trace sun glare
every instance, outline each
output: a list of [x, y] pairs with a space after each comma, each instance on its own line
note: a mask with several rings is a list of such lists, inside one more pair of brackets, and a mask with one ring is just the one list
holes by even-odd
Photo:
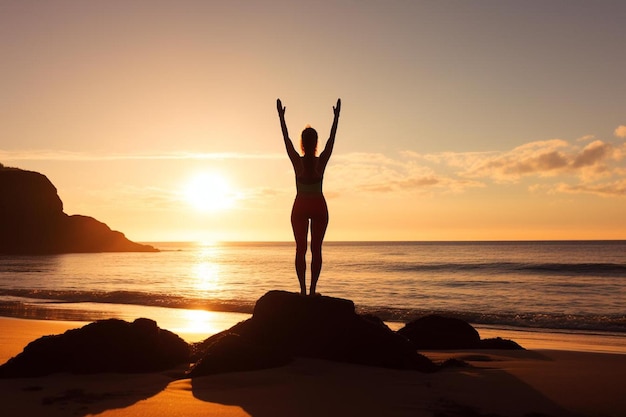
[[183, 195], [186, 202], [199, 211], [206, 212], [212, 212], [226, 210], [233, 207], [236, 199], [236, 195], [231, 186], [225, 177], [216, 173], [201, 173], [191, 178], [186, 185], [183, 191]]

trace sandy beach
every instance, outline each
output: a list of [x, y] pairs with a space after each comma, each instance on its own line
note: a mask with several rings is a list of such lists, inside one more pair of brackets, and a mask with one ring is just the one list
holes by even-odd
[[[175, 369], [160, 373], [124, 375], [116, 374], [78, 375], [58, 374], [45, 377], [0, 380], [0, 393], [4, 416], [208, 416], [391, 416], [516, 416], [537, 415], [560, 416], [626, 416], [626, 397], [622, 379], [626, 372], [626, 355], [549, 349], [534, 349], [525, 351], [471, 351], [421, 352], [435, 361], [459, 357], [471, 366], [447, 369], [434, 374], [427, 374], [337, 363], [321, 360], [299, 359], [287, 366], [261, 371], [232, 373], [191, 379], [177, 379], [183, 370]], [[43, 335], [61, 333], [68, 329], [83, 326], [83, 322], [72, 322], [0, 318], [0, 363], [21, 352], [27, 343]], [[184, 338], [197, 338], [197, 334], [180, 335]]]

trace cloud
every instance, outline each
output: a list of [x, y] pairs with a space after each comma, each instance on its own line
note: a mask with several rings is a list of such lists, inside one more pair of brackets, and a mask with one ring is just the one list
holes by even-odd
[[614, 134], [617, 137], [622, 138], [626, 138], [626, 125], [620, 125], [615, 129]]
[[[554, 174], [568, 165], [568, 160], [562, 149], [567, 147], [567, 142], [556, 139], [554, 140], [533, 142], [517, 147], [510, 151], [497, 154], [491, 154], [473, 158], [464, 168], [462, 175], [473, 178], [491, 178], [497, 181], [516, 181], [523, 176], [534, 175], [548, 176]], [[455, 158], [454, 164], [463, 168], [463, 165], [459, 165], [459, 158]]]
[[76, 162], [85, 161], [85, 162], [94, 161], [147, 160], [223, 160], [254, 159], [258, 160], [265, 159], [283, 159], [285, 154], [262, 154], [226, 152], [216, 153], [208, 153], [183, 151], [156, 153], [139, 153], [117, 154], [115, 153], [107, 154], [50, 150], [16, 150], [12, 151], [0, 150], [0, 160], [5, 161], [72, 161]]
[[516, 182], [525, 177], [552, 177], [562, 175], [574, 175], [583, 180], [590, 180], [599, 176], [612, 175], [615, 171], [614, 162], [621, 160], [625, 153], [622, 146], [617, 146], [596, 139], [582, 148], [570, 144], [562, 140], [554, 140], [532, 142], [498, 154], [493, 153], [480, 155], [474, 154], [469, 158], [456, 155], [444, 159], [448, 164], [462, 169], [459, 175], [470, 178], [489, 178], [498, 182]]
[[432, 168], [415, 161], [422, 157], [412, 151], [399, 152], [399, 157], [395, 158], [380, 154], [356, 153], [341, 155], [335, 161], [332, 167], [332, 177], [340, 189], [340, 194], [355, 192], [382, 193], [428, 193], [436, 191], [444, 193], [449, 192], [461, 192], [468, 188], [485, 186], [480, 182], [472, 179], [462, 178], [442, 172], [437, 172]]
[[[502, 184], [513, 184], [534, 179], [537, 183], [526, 186], [530, 193], [544, 192], [551, 193], [585, 193], [606, 196], [623, 196], [626, 173], [624, 162], [626, 158], [626, 143], [613, 144], [597, 139], [591, 134], [577, 140], [572, 144], [560, 139], [530, 142], [507, 151], [495, 152], [445, 152], [430, 154], [422, 154], [412, 151], [401, 152], [403, 157], [413, 160], [417, 164], [429, 165], [433, 170], [435, 178], [439, 178], [441, 172], [447, 172], [446, 178], [455, 178], [454, 184], [462, 184], [461, 179], [480, 180], [479, 184], [468, 184], [467, 186], [485, 186], [489, 181]], [[580, 142], [590, 142], [583, 146]]]
[[610, 157], [613, 151], [612, 145], [603, 142], [599, 140], [597, 140], [585, 146], [586, 147], [580, 153], [576, 155], [571, 163], [571, 167], [574, 169], [592, 166], [602, 163], [606, 159]]
[[588, 194], [592, 194], [604, 197], [622, 197], [626, 196], [626, 179], [620, 179], [620, 180], [596, 184], [580, 184], [576, 185], [560, 184], [556, 187], [556, 191], [573, 194], [578, 194], [583, 193]]
[[[626, 143], [614, 144], [597, 139], [590, 134], [571, 143], [561, 139], [530, 142], [506, 151], [420, 153], [413, 150], [400, 151], [397, 155], [356, 153], [343, 155], [333, 165], [333, 177], [338, 177], [342, 192], [359, 191], [374, 193], [437, 193], [462, 192], [472, 188], [487, 187], [490, 182], [498, 184], [515, 184], [524, 180], [528, 191], [532, 193], [587, 193], [606, 196], [623, 196], [622, 181], [625, 181], [626, 167], [623, 162], [626, 158]], [[538, 182], [528, 185], [529, 180]]]

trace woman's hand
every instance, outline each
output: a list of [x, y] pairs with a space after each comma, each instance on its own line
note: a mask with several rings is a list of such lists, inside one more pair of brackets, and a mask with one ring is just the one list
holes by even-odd
[[[340, 112], [341, 106], [341, 100], [339, 97], [336, 104], [337, 105], [333, 107], [333, 110], [335, 117], [338, 117]], [[284, 108], [283, 111], [284, 113]], [[280, 100], [279, 101], [280, 103]]]
[[287, 108], [282, 106], [282, 103], [280, 99], [277, 99], [277, 110], [280, 117], [284, 117], [285, 111], [286, 109]]

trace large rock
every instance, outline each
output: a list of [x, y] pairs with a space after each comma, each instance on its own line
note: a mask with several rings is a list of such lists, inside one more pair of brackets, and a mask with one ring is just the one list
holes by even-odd
[[255, 344], [234, 333], [227, 333], [218, 338], [217, 341], [211, 344], [204, 350], [203, 355], [194, 365], [192, 369], [188, 372], [188, 377], [193, 377], [227, 372], [246, 371], [256, 370], [276, 367], [285, 365], [292, 361], [293, 357], [283, 350], [270, 348], [261, 345]]
[[32, 342], [18, 355], [0, 367], [0, 377], [6, 378], [15, 377], [36, 377], [62, 372], [85, 374], [107, 372], [128, 373], [162, 371], [183, 364], [189, 363], [190, 351], [189, 345], [175, 334], [159, 328], [154, 321], [147, 319], [138, 319], [131, 323], [116, 319], [111, 319], [94, 322], [78, 329], [70, 330], [61, 335], [45, 336]]
[[[429, 359], [417, 353], [408, 340], [392, 331], [382, 323], [357, 315], [352, 301], [322, 296], [308, 297], [295, 293], [280, 291], [270, 291], [257, 301], [252, 318], [236, 325], [232, 328], [207, 340], [196, 346], [197, 356], [206, 368], [211, 368], [210, 364], [213, 359], [210, 354], [211, 349], [216, 350], [225, 339], [224, 334], [236, 334], [240, 343], [255, 346], [263, 352], [272, 351], [286, 359], [292, 356], [314, 358], [399, 369], [407, 369], [425, 371], [433, 371], [437, 368]], [[194, 368], [190, 374], [196, 376], [208, 373]]]
[[0, 253], [11, 254], [38, 254], [84, 252], [153, 252], [157, 250], [151, 246], [139, 244], [128, 240], [122, 233], [112, 230], [105, 224], [90, 217], [78, 215], [69, 216], [63, 212], [63, 204], [54, 186], [47, 177], [36, 172], [4, 167], [0, 163]]

